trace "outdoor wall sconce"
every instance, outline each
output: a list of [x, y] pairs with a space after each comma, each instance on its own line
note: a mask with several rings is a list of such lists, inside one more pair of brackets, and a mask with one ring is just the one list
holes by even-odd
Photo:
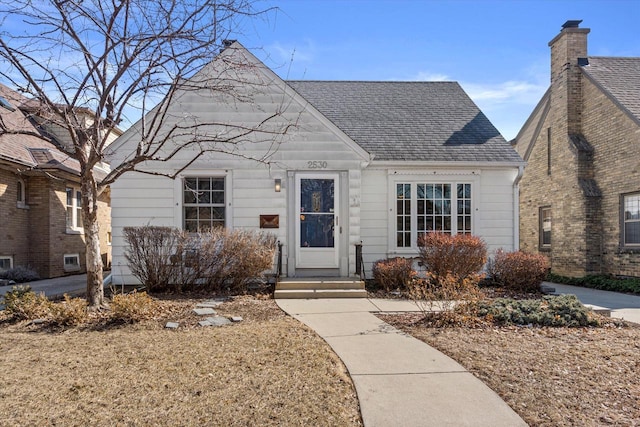
[[276, 180], [275, 178], [275, 192], [281, 192], [282, 185], [281, 179], [277, 178]]

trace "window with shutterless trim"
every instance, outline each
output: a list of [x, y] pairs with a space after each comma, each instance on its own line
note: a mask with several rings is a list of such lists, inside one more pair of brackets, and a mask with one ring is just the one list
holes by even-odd
[[633, 193], [629, 194], [621, 195], [622, 212], [621, 223], [622, 235], [621, 237], [622, 245], [629, 247], [640, 248], [640, 193]]
[[225, 197], [225, 177], [185, 177], [183, 181], [183, 227], [185, 231], [192, 232], [203, 232], [218, 227], [224, 227], [226, 218]]

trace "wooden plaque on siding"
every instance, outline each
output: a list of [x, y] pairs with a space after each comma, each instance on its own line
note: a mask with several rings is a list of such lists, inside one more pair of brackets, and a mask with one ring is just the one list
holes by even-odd
[[260, 228], [279, 228], [279, 215], [260, 215]]

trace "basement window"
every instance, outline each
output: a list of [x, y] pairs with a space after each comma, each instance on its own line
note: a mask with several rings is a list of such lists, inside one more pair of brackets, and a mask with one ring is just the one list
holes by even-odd
[[80, 269], [80, 263], [79, 254], [65, 254], [64, 257], [64, 270], [67, 271], [79, 271]]
[[13, 257], [11, 256], [0, 256], [0, 271], [4, 271], [13, 268]]

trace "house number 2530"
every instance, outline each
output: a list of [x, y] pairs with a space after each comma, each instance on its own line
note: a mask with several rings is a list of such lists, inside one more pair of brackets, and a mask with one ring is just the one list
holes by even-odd
[[326, 169], [328, 166], [327, 162], [325, 161], [308, 161], [307, 164], [309, 169]]

